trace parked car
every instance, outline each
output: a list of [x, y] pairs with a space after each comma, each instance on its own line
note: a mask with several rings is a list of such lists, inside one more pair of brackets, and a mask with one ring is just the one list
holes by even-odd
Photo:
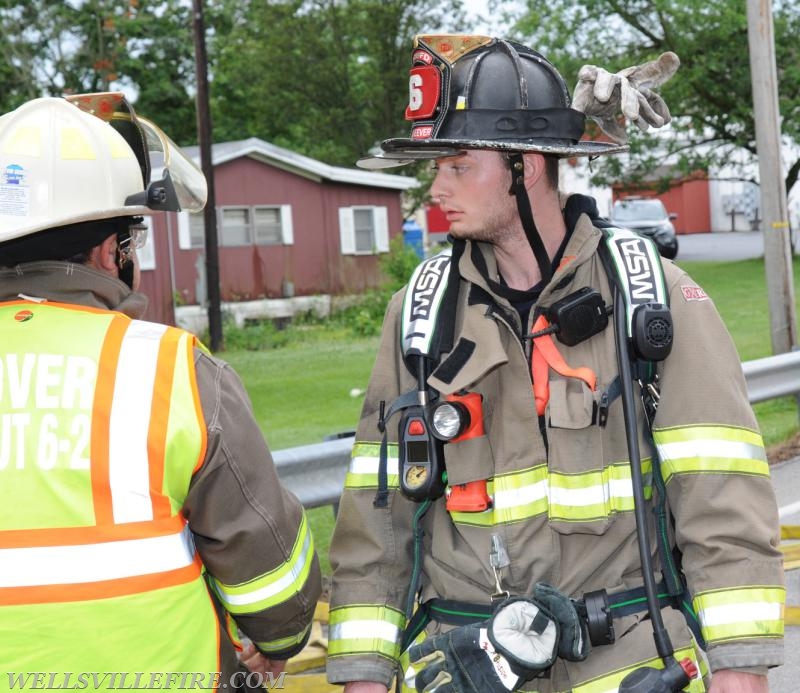
[[629, 229], [643, 236], [651, 238], [655, 243], [661, 255], [666, 258], [673, 259], [678, 255], [678, 242], [675, 229], [671, 221], [678, 217], [676, 213], [668, 213], [661, 200], [654, 198], [625, 198], [615, 202], [612, 208], [611, 221], [613, 225]]

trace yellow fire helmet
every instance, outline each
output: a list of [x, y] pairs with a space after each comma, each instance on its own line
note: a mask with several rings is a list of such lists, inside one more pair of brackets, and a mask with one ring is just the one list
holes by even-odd
[[156, 211], [200, 211], [206, 203], [207, 183], [201, 171], [155, 124], [135, 114], [122, 93], [100, 93], [35, 99], [0, 117], [0, 243], [48, 229], [79, 223], [124, 216], [138, 216]]

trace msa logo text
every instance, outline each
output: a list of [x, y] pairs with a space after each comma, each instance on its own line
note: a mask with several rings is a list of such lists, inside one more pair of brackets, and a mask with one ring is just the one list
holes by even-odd
[[444, 256], [430, 259], [422, 269], [413, 288], [410, 316], [411, 320], [428, 319], [432, 305], [432, 300], [444, 278], [444, 273], [449, 263], [449, 256]]
[[627, 274], [632, 298], [638, 302], [645, 302], [656, 301], [656, 293], [655, 278], [650, 263], [650, 258], [646, 250], [644, 241], [640, 239], [628, 239], [619, 241], [618, 246], [624, 263], [624, 267]]

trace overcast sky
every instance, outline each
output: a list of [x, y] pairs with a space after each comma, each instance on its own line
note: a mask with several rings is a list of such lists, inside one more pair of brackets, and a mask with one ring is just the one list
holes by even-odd
[[[463, 0], [465, 9], [471, 18], [481, 18], [472, 25], [475, 33], [487, 33], [495, 36], [502, 27], [498, 21], [493, 18], [488, 9], [488, 0]], [[506, 0], [502, 5], [506, 9], [521, 8], [522, 4], [520, 0]]]

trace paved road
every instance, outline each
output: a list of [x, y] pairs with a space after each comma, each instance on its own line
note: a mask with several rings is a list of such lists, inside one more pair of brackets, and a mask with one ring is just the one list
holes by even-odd
[[676, 261], [694, 261], [723, 260], [730, 261], [753, 258], [762, 257], [764, 253], [763, 238], [761, 231], [755, 232], [728, 232], [684, 234], [678, 236], [679, 250]]
[[[778, 501], [781, 525], [800, 526], [800, 458], [795, 458], [771, 467], [771, 474]], [[796, 693], [800, 688], [800, 626], [787, 626], [785, 633], [785, 662], [784, 666], [771, 670], [769, 675], [770, 693]], [[787, 598], [787, 605], [800, 606], [800, 568], [786, 572]]]

